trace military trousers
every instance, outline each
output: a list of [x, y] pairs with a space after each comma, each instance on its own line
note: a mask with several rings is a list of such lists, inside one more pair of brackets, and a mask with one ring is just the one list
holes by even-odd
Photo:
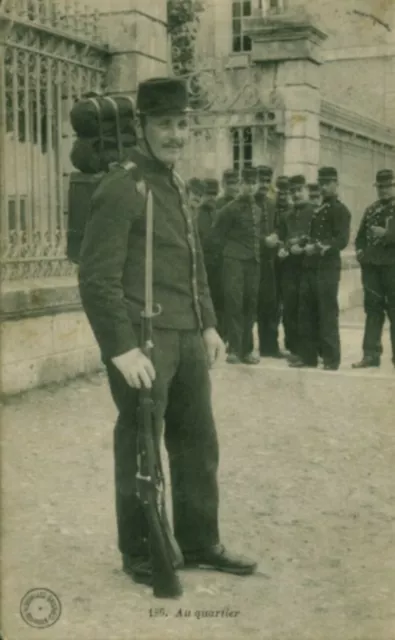
[[[171, 481], [174, 533], [182, 551], [186, 551], [206, 548], [219, 543], [218, 518], [218, 507], [219, 501], [217, 475], [219, 456], [218, 442], [211, 404], [211, 387], [206, 353], [200, 331], [161, 330], [154, 332], [156, 380], [153, 387], [155, 404], [156, 429], [159, 442], [163, 434], [168, 457]], [[124, 554], [148, 556], [148, 526], [142, 505], [136, 494], [137, 448], [138, 425], [137, 421], [138, 391], [129, 387], [120, 373], [111, 362], [107, 367], [110, 389], [119, 413], [114, 432], [115, 482], [115, 495], [119, 550]]]
[[395, 365], [395, 264], [391, 265], [383, 265], [363, 264], [361, 274], [364, 294], [365, 326], [363, 344], [363, 352], [366, 357], [380, 358], [382, 351], [382, 331], [387, 313], [390, 324], [390, 332], [392, 348], [392, 358]]
[[282, 315], [285, 337], [285, 347], [293, 354], [299, 354], [300, 339], [299, 332], [300, 293], [303, 268], [303, 257], [297, 256], [289, 256], [283, 261], [281, 286], [282, 294]]
[[313, 268], [303, 268], [301, 279], [299, 307], [299, 327], [300, 343], [299, 354], [306, 364], [316, 367], [318, 360], [318, 355], [322, 356], [324, 364], [335, 368], [340, 365], [341, 357], [339, 322], [339, 312], [338, 295], [341, 272], [340, 266], [334, 265], [326, 265]]
[[257, 319], [260, 354], [263, 356], [270, 356], [275, 354], [279, 351], [278, 336], [280, 317], [279, 292], [277, 283], [276, 262], [274, 257], [269, 258], [262, 258], [261, 263], [257, 313]]
[[229, 346], [229, 352], [243, 358], [251, 352], [253, 340], [252, 334], [254, 322], [256, 315], [259, 281], [259, 263], [255, 260], [242, 260], [224, 257], [223, 274], [225, 325], [225, 331]]

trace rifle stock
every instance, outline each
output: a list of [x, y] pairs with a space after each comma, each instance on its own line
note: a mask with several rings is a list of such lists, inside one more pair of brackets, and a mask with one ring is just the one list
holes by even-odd
[[[183, 557], [170, 528], [166, 513], [165, 502], [165, 486], [160, 454], [159, 439], [160, 428], [156, 423], [155, 409], [152, 389], [142, 388], [139, 392], [138, 427], [138, 453], [136, 483], [137, 487], [137, 493], [143, 505], [149, 528], [149, 539], [153, 578], [153, 592], [156, 597], [165, 598], [174, 598], [182, 595], [182, 588], [175, 569], [183, 564]], [[153, 305], [153, 211], [152, 194], [148, 191], [146, 217], [145, 302], [145, 307], [141, 314], [141, 324], [142, 330], [140, 347], [144, 354], [153, 362], [153, 337], [152, 318], [161, 312], [159, 305], [155, 311]]]

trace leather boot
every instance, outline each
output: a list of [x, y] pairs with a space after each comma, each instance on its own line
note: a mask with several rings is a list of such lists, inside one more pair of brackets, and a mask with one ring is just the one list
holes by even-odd
[[244, 556], [234, 554], [228, 551], [222, 543], [210, 548], [193, 552], [184, 552], [184, 556], [185, 568], [195, 568], [210, 569], [229, 573], [237, 575], [250, 575], [255, 572], [257, 566], [256, 562]]

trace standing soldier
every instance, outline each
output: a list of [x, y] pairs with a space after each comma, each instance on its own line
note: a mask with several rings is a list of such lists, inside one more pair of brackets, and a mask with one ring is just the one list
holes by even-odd
[[[283, 247], [283, 239], [281, 236], [284, 230], [288, 216], [292, 210], [292, 203], [290, 195], [290, 188], [288, 176], [279, 176], [276, 181], [276, 191], [277, 189], [275, 209], [276, 207], [276, 223], [279, 230], [280, 243], [278, 246], [275, 262], [276, 294], [277, 315], [276, 316], [276, 340], [278, 344], [279, 329], [281, 321], [283, 322], [284, 338], [285, 348], [290, 352], [290, 342], [288, 334], [288, 326], [284, 321], [283, 313], [284, 301], [284, 293], [283, 289], [284, 279], [284, 256], [289, 254]], [[279, 350], [278, 357], [283, 357], [283, 353]]]
[[197, 219], [198, 211], [200, 205], [203, 197], [203, 189], [202, 180], [196, 178], [192, 178], [187, 182], [186, 189], [188, 198], [188, 202], [191, 210], [195, 219]]
[[223, 245], [224, 310], [225, 314], [226, 335], [229, 343], [227, 362], [231, 364], [237, 364], [241, 362], [248, 364], [256, 364], [260, 361], [252, 352], [252, 332], [256, 311], [259, 282], [260, 238], [260, 210], [255, 201], [254, 196], [256, 189], [256, 170], [251, 168], [244, 168], [242, 174], [242, 187], [240, 195], [235, 199], [219, 210], [215, 233]]
[[382, 345], [381, 340], [386, 311], [389, 319], [392, 350], [392, 361], [395, 367], [395, 190], [394, 171], [387, 169], [376, 172], [376, 184], [378, 200], [367, 209], [363, 217], [356, 239], [357, 257], [361, 265], [364, 294], [364, 303], [366, 318], [363, 345], [363, 357], [360, 362], [353, 364], [353, 368], [379, 367], [382, 351]]
[[228, 169], [224, 171], [222, 181], [222, 189], [223, 193], [217, 199], [216, 205], [218, 210], [236, 198], [239, 193], [240, 186], [239, 183], [239, 176], [237, 171], [232, 169]]
[[317, 209], [321, 206], [322, 202], [322, 196], [320, 187], [318, 183], [310, 183], [307, 185], [309, 196], [309, 201], [315, 209]]
[[349, 241], [351, 216], [350, 211], [338, 198], [338, 178], [337, 169], [330, 167], [324, 167], [319, 170], [319, 182], [323, 197], [323, 204], [313, 215], [310, 227], [309, 241], [305, 248], [305, 254], [300, 295], [300, 358], [289, 365], [295, 367], [316, 367], [318, 363], [318, 356], [322, 355], [325, 370], [338, 370], [341, 360], [338, 294], [341, 272], [341, 259], [340, 252], [347, 247]]
[[265, 357], [281, 357], [278, 341], [279, 308], [278, 293], [276, 283], [276, 254], [279, 243], [278, 226], [275, 203], [268, 197], [273, 173], [271, 167], [259, 166], [257, 170], [258, 178], [258, 191], [256, 195], [256, 201], [261, 210], [261, 264], [257, 316], [260, 356]]
[[303, 175], [295, 175], [289, 179], [290, 190], [293, 202], [293, 206], [281, 222], [281, 231], [280, 235], [283, 245], [278, 257], [283, 258], [282, 277], [283, 317], [284, 330], [286, 338], [286, 345], [291, 354], [291, 359], [296, 357], [299, 353], [299, 323], [300, 291], [304, 254], [304, 248], [307, 243], [313, 211], [312, 205], [306, 201], [306, 181]]
[[[174, 532], [187, 566], [208, 566], [214, 569], [240, 574], [252, 573], [256, 563], [229, 553], [220, 542], [218, 524], [218, 443], [210, 396], [209, 362], [215, 361], [223, 345], [215, 329], [215, 316], [209, 293], [201, 248], [189, 208], [183, 183], [173, 169], [187, 140], [188, 130], [188, 93], [184, 81], [174, 78], [155, 78], [141, 83], [137, 89], [137, 127], [138, 145], [131, 153], [131, 162], [119, 165], [105, 176], [92, 199], [92, 216], [87, 226], [81, 253], [79, 284], [83, 305], [101, 350], [102, 358], [107, 368], [111, 391], [119, 413], [115, 428], [114, 447], [118, 544], [123, 557], [123, 569], [137, 582], [152, 583], [152, 569], [148, 544], [149, 530], [143, 507], [136, 495], [138, 388], [153, 386], [158, 429], [165, 424], [164, 438], [169, 457], [172, 485]], [[144, 307], [145, 215], [145, 198], [140, 187], [142, 179], [153, 196], [154, 229], [153, 238], [153, 300], [162, 307], [162, 312], [154, 319], [155, 367], [139, 347], [141, 312]]]
[[217, 320], [217, 330], [222, 336], [223, 297], [222, 292], [221, 249], [214, 240], [213, 233], [213, 229], [216, 218], [217, 210], [216, 200], [219, 190], [219, 184], [218, 180], [209, 178], [201, 181], [203, 194], [197, 214], [198, 227], [200, 240], [203, 251], [209, 289]]

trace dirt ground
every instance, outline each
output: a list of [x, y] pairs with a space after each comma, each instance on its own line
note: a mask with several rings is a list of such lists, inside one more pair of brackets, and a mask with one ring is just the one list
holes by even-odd
[[[103, 375], [76, 380], [64, 386], [38, 390], [8, 401], [3, 408], [2, 477], [2, 626], [6, 640], [158, 640], [163, 639], [264, 640], [395, 640], [395, 436], [395, 373], [388, 360], [382, 370], [372, 373], [349, 372], [349, 362], [359, 356], [360, 333], [350, 329], [343, 331], [346, 363], [339, 373], [289, 370], [283, 362], [266, 361], [256, 367], [219, 365], [212, 373], [214, 403], [221, 448], [220, 477], [222, 539], [229, 547], [258, 558], [259, 573], [248, 578], [198, 571], [182, 571], [184, 594], [179, 601], [154, 600], [150, 590], [133, 584], [121, 571], [116, 541], [113, 495], [112, 428], [115, 413]], [[46, 587], [57, 594], [63, 608], [59, 621], [48, 629], [32, 629], [20, 617], [20, 600], [33, 587]], [[215, 617], [203, 616], [202, 612], [224, 611]]]

